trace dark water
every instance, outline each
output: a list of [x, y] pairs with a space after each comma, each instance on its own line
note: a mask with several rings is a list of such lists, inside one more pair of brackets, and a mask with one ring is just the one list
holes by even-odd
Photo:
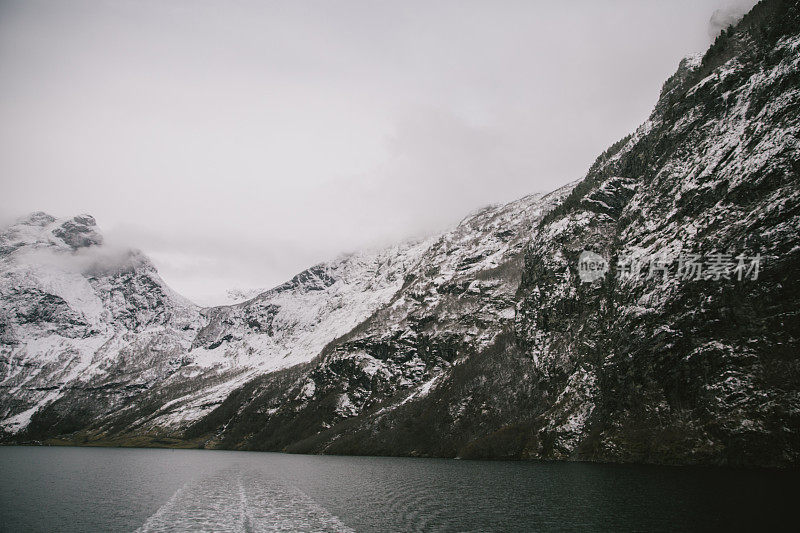
[[4, 531], [282, 531], [583, 531], [796, 530], [800, 513], [797, 500], [798, 474], [708, 469], [553, 463], [492, 462], [421, 459], [306, 456], [262, 453], [186, 450], [0, 447], [0, 528]]

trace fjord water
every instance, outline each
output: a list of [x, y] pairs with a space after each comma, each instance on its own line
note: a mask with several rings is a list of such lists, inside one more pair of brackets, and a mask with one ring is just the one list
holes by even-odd
[[4, 531], [328, 531], [487, 531], [732, 530], [794, 527], [799, 517], [794, 494], [800, 478], [797, 473], [574, 463], [511, 462], [369, 457], [307, 456], [266, 453], [189, 450], [42, 447], [0, 447], [0, 528]]

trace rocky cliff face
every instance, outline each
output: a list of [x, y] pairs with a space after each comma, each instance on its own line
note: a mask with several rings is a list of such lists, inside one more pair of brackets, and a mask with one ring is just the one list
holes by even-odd
[[[784, 466], [797, 464], [800, 451], [799, 264], [800, 190], [800, 16], [796, 2], [772, 0], [760, 3], [737, 26], [724, 32], [703, 57], [687, 58], [665, 85], [651, 116], [638, 130], [606, 150], [579, 183], [473, 214], [448, 233], [429, 240], [351, 256], [310, 268], [283, 285], [236, 305], [200, 310], [170, 291], [141, 253], [107, 254], [90, 216], [60, 222], [40, 213], [8, 229], [0, 238], [3, 307], [0, 316], [0, 409], [10, 440], [47, 439], [341, 453], [494, 457]], [[608, 272], [579, 270], [582, 253], [590, 252]]]
[[[798, 286], [800, 207], [799, 173], [800, 97], [800, 20], [796, 3], [761, 3], [735, 28], [725, 33], [702, 59], [687, 61], [667, 84], [650, 119], [634, 136], [600, 161], [562, 207], [545, 220], [527, 252], [517, 327], [518, 340], [556, 396], [552, 406], [532, 422], [527, 454], [556, 458], [577, 457], [615, 461], [642, 461], [780, 465], [798, 462], [800, 389]], [[608, 257], [610, 273], [594, 283], [582, 283], [574, 268], [584, 248]], [[634, 276], [637, 262], [643, 270]]]

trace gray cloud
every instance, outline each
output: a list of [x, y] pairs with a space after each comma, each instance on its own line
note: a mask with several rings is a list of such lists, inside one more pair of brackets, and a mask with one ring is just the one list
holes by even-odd
[[0, 3], [0, 217], [44, 209], [60, 217], [88, 211], [116, 242], [128, 241], [151, 255], [167, 281], [179, 291], [205, 304], [223, 296], [228, 288], [273, 286], [313, 263], [350, 251], [441, 230], [477, 207], [551, 189], [580, 177], [601, 151], [645, 120], [662, 84], [684, 55], [704, 50], [709, 43], [707, 24], [715, 10], [732, 5], [724, 0], [527, 2], [323, 2], [101, 1], [47, 2], [31, 0]]
[[17, 255], [16, 260], [21, 264], [35, 265], [72, 273], [92, 276], [107, 275], [135, 266], [143, 261], [144, 257], [136, 251], [126, 247], [120, 247], [112, 245], [104, 245], [77, 249], [73, 251], [56, 250], [49, 248], [33, 249]]
[[741, 0], [715, 10], [708, 22], [708, 36], [713, 40], [720, 34], [722, 30], [726, 29], [730, 26], [736, 24], [749, 10], [754, 3], [747, 1]]

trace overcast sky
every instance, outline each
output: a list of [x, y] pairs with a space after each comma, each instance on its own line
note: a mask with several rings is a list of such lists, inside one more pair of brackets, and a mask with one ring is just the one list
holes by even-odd
[[111, 242], [139, 247], [152, 257], [166, 280], [177, 290], [201, 304], [221, 303], [227, 288], [272, 287], [314, 263], [364, 247], [373, 247], [446, 229], [477, 207], [552, 189], [582, 176], [597, 155], [646, 119], [662, 85], [684, 55], [705, 51], [722, 20], [754, 3], [748, 0], [606, 1], [266, 2], [258, 1], [0, 1], [0, 221], [39, 209], [57, 216], [92, 213]]

